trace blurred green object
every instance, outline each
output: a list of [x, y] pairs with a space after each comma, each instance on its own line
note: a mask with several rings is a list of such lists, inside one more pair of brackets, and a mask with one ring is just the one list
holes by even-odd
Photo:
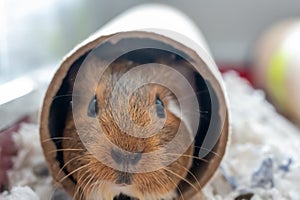
[[282, 110], [286, 109], [285, 106], [287, 104], [286, 100], [287, 94], [286, 82], [285, 84], [287, 73], [286, 75], [287, 69], [286, 69], [288, 62], [288, 56], [283, 51], [282, 53], [281, 48], [278, 52], [274, 53], [274, 55], [270, 58], [270, 62], [268, 68], [268, 75], [267, 80], [268, 88], [270, 88], [270, 92], [271, 92], [278, 103]]
[[300, 81], [299, 77], [300, 73], [300, 19], [291, 19], [289, 20], [281, 21], [272, 26], [263, 34], [258, 42], [254, 58], [254, 66], [252, 71], [255, 85], [265, 90], [269, 98], [274, 104], [278, 111], [279, 111], [293, 121], [300, 125]]

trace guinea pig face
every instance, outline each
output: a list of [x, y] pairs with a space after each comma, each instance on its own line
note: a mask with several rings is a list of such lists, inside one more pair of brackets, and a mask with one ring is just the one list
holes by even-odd
[[[62, 140], [62, 148], [67, 149], [82, 149], [79, 156], [77, 151], [65, 151], [64, 158], [66, 171], [77, 181], [73, 199], [103, 199], [107, 200], [118, 199], [123, 199], [124, 195], [137, 199], [166, 200], [181, 196], [181, 192], [178, 188], [178, 184], [182, 181], [191, 184], [186, 178], [192, 163], [194, 147], [188, 119], [181, 116], [180, 97], [176, 97], [170, 89], [159, 84], [153, 83], [157, 76], [157, 69], [162, 66], [146, 68], [147, 76], [143, 73], [138, 73], [130, 77], [124, 75], [134, 68], [135, 64], [121, 63], [116, 63], [106, 70], [99, 81], [97, 74], [97, 65], [84, 73], [79, 85], [73, 89], [78, 99], [73, 101], [72, 111], [67, 122], [64, 136], [73, 140]], [[163, 79], [171, 81], [169, 73], [159, 73]], [[96, 86], [96, 90], [90, 86], [91, 81]], [[85, 96], [85, 90], [90, 91]], [[140, 84], [144, 81], [148, 84]]]
[[[77, 186], [84, 192], [87, 199], [114, 199], [120, 195], [124, 195], [139, 199], [172, 199], [177, 196], [177, 187], [180, 181], [184, 180], [191, 165], [193, 152], [193, 144], [186, 146], [189, 137], [187, 125], [182, 122], [179, 105], [173, 93], [163, 86], [155, 84], [150, 84], [140, 87], [130, 94], [128, 94], [128, 85], [117, 88], [113, 87], [109, 82], [105, 81], [99, 83], [95, 96], [90, 99], [90, 103], [86, 108], [86, 113], [89, 118], [94, 118], [97, 123], [90, 123], [88, 127], [84, 130], [88, 132], [93, 132], [95, 126], [100, 126], [99, 132], [90, 135], [90, 139], [97, 142], [90, 146], [91, 153], [87, 152], [84, 158], [84, 163], [91, 166], [85, 175], [90, 178], [77, 180]], [[178, 133], [181, 133], [181, 138], [174, 139]], [[113, 95], [113, 88], [116, 90], [118, 95]]]

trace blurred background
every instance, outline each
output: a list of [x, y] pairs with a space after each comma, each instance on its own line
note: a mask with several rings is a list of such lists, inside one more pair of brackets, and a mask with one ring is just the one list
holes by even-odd
[[0, 0], [0, 83], [2, 83], [19, 76], [32, 70], [56, 63], [70, 50], [77, 44], [94, 32], [111, 19], [125, 10], [135, 5], [147, 2], [159, 2], [171, 5], [186, 13], [201, 29], [211, 49], [213, 55], [217, 63], [221, 66], [243, 66], [251, 61], [252, 52], [255, 42], [264, 29], [273, 23], [286, 18], [296, 17], [300, 15], [300, 1], [290, 0], [268, 0], [264, 1], [256, 0], [249, 1], [231, 0], [224, 1], [214, 0], [207, 1], [199, 0], [191, 0], [187, 2], [180, 0], [158, 0], [154, 1], [138, 0], [128, 0], [124, 1], [114, 0], [107, 1], [103, 0], [79, 0], [75, 1], [67, 0], [62, 1], [56, 0], [28, 0], [24, 1], [16, 0]]
[[[124, 1], [114, 0], [107, 1], [103, 0], [79, 0], [75, 1], [67, 0], [62, 1], [58, 0], [28, 0], [24, 1], [16, 0], [0, 0], [0, 117], [0, 131], [10, 120], [7, 116], [11, 116], [11, 107], [17, 108], [17, 103], [13, 106], [7, 103], [26, 93], [30, 92], [34, 86], [32, 82], [19, 78], [31, 73], [40, 69], [47, 68], [55, 70], [58, 66], [59, 61], [72, 49], [83, 40], [100, 28], [114, 17], [131, 7], [144, 3], [158, 2], [173, 6], [188, 15], [199, 27], [206, 39], [215, 60], [221, 70], [234, 69], [252, 81], [250, 73], [253, 61], [253, 56], [257, 41], [263, 32], [271, 25], [285, 19], [296, 18], [300, 16], [300, 1], [290, 0], [267, 0], [263, 1], [257, 0], [248, 1], [234, 0], [221, 1], [217, 0], [206, 1], [202, 0], [192, 0], [188, 1], [176, 0], [128, 0]], [[48, 84], [49, 74], [36, 73], [33, 78], [40, 79], [39, 83], [45, 79]], [[23, 85], [21, 89], [15, 85]]]
[[[0, 146], [12, 146], [11, 133], [19, 129], [19, 122], [30, 121], [33, 115], [36, 121], [44, 93], [58, 64], [66, 54], [78, 44], [116, 16], [129, 8], [139, 4], [156, 2], [170, 5], [178, 9], [190, 17], [202, 31], [217, 64], [222, 72], [232, 69], [237, 71], [254, 85], [265, 90], [268, 97], [280, 112], [300, 124], [300, 1], [294, 0], [254, 0], [250, 1], [234, 0], [221, 1], [217, 0], [125, 0], [75, 0], [0, 0]], [[274, 35], [265, 36], [265, 40], [260, 44], [259, 39], [269, 27], [283, 20], [299, 18], [298, 30], [291, 31], [289, 27], [283, 26], [271, 31]], [[6, 182], [3, 172], [12, 166], [11, 162], [4, 166], [0, 164], [0, 192], [1, 184]], [[291, 32], [293, 36], [281, 35], [287, 30]], [[277, 51], [279, 46], [284, 46], [283, 51]], [[17, 153], [12, 149], [12, 154]]]

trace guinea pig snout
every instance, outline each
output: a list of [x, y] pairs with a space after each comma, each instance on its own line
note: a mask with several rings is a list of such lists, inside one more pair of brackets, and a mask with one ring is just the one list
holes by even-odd
[[117, 176], [117, 179], [115, 183], [117, 184], [124, 185], [122, 184], [131, 185], [132, 183], [132, 175], [131, 173], [123, 172], [119, 172]]
[[123, 165], [126, 169], [126, 166], [131, 165], [135, 165], [141, 160], [142, 154], [143, 153], [134, 153], [122, 151], [117, 150], [113, 149], [111, 151], [111, 156], [113, 160], [114, 160], [116, 164]]

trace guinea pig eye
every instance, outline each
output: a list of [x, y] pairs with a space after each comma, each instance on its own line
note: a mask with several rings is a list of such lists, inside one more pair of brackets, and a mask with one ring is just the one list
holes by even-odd
[[90, 102], [88, 106], [88, 110], [87, 113], [89, 117], [93, 117], [94, 118], [97, 116], [98, 112], [98, 103], [96, 95], [95, 95], [91, 101]]
[[160, 98], [157, 96], [155, 101], [156, 107], [156, 112], [158, 117], [161, 118], [165, 118], [165, 114], [164, 105]]

